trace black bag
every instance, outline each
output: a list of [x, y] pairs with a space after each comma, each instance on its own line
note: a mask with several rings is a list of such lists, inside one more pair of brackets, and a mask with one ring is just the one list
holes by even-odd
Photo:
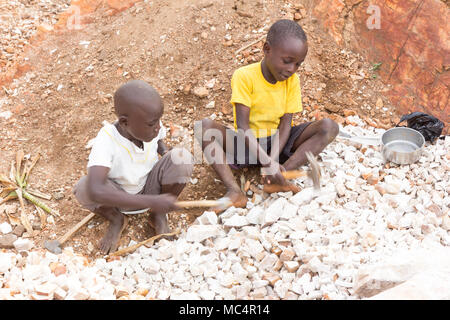
[[407, 115], [403, 115], [400, 120], [400, 121], [396, 126], [398, 127], [400, 123], [406, 120], [407, 122], [407, 127], [414, 129], [420, 132], [424, 137], [426, 141], [434, 142], [441, 134], [445, 124], [435, 117], [422, 112], [414, 112]]

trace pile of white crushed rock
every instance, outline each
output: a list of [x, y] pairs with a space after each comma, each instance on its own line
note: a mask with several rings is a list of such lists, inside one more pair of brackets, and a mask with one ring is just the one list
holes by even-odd
[[[117, 259], [98, 259], [92, 262], [69, 247], [57, 256], [41, 248], [4, 250], [0, 252], [0, 299], [345, 299], [361, 299], [376, 296], [406, 285], [412, 279], [419, 279], [428, 289], [407, 290], [409, 297], [450, 299], [450, 247], [449, 186], [450, 136], [431, 144], [427, 143], [422, 156], [417, 163], [403, 166], [392, 164], [387, 168], [377, 147], [358, 145], [338, 138], [321, 153], [319, 160], [322, 170], [322, 188], [318, 193], [313, 190], [311, 181], [306, 177], [295, 180], [303, 189], [295, 195], [288, 193], [254, 196], [245, 209], [229, 208], [219, 216], [207, 211], [173, 241], [163, 239], [148, 247], [142, 246], [132, 253]], [[384, 130], [364, 126], [357, 116], [353, 118], [362, 126], [345, 126], [345, 131], [355, 135], [380, 136]], [[431, 285], [442, 286], [437, 291]]]

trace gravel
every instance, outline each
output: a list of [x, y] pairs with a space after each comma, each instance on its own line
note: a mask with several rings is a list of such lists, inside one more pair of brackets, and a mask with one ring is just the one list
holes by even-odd
[[[337, 139], [321, 153], [322, 191], [314, 192], [311, 181], [305, 177], [295, 181], [302, 189], [300, 193], [256, 194], [245, 209], [229, 208], [217, 218], [208, 210], [173, 241], [163, 239], [148, 247], [142, 246], [126, 257], [90, 260], [67, 246], [60, 255], [56, 255], [35, 246], [31, 240], [20, 238], [14, 242], [15, 248], [0, 251], [0, 299], [244, 299], [362, 299], [376, 294], [407, 280], [419, 271], [415, 266], [420, 265], [420, 271], [429, 270], [412, 259], [401, 260], [403, 273], [380, 272], [403, 251], [410, 257], [418, 250], [439, 250], [448, 256], [450, 242], [449, 193], [450, 136], [431, 144], [427, 143], [422, 156], [417, 163], [409, 165], [384, 164], [381, 154], [376, 147], [369, 147]], [[365, 126], [358, 117], [352, 119], [361, 125], [344, 127], [350, 134], [381, 135], [383, 130]], [[2, 232], [11, 230], [6, 225], [2, 225]], [[369, 281], [370, 275], [378, 276]]]

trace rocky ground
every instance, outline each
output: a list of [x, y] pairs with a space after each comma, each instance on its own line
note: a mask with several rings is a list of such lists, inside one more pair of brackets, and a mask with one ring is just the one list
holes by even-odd
[[[61, 212], [60, 218], [49, 215], [44, 222], [30, 204], [25, 206], [34, 231], [30, 234], [16, 221], [20, 215], [18, 201], [0, 205], [0, 261], [1, 297], [7, 299], [197, 298], [272, 298], [351, 299], [363, 297], [356, 281], [358, 269], [381, 260], [399, 248], [411, 248], [429, 245], [448, 247], [448, 191], [449, 140], [441, 140], [427, 148], [418, 164], [407, 166], [384, 165], [377, 150], [336, 140], [319, 158], [324, 171], [322, 195], [311, 195], [310, 181], [296, 181], [304, 190], [299, 195], [279, 194], [267, 198], [259, 189], [257, 171], [236, 172], [236, 177], [250, 182], [248, 209], [229, 210], [217, 217], [198, 209], [170, 213], [171, 226], [182, 231], [175, 241], [161, 240], [119, 259], [106, 259], [97, 253], [96, 247], [106, 227], [105, 221], [97, 217], [68, 241], [66, 250], [57, 257], [42, 249], [44, 240], [58, 238], [86, 215], [71, 194], [72, 185], [84, 174], [89, 149], [85, 146], [96, 134], [104, 120], [113, 121], [111, 98], [116, 87], [130, 79], [143, 79], [154, 85], [164, 97], [165, 113], [163, 120], [170, 132], [166, 142], [173, 147], [191, 138], [193, 121], [207, 116], [231, 125], [229, 80], [235, 68], [261, 59], [262, 36], [272, 22], [282, 17], [296, 18], [308, 34], [310, 51], [299, 72], [302, 84], [304, 112], [295, 116], [295, 124], [330, 116], [353, 133], [379, 134], [396, 123], [400, 117], [383, 93], [388, 89], [377, 75], [377, 61], [366, 61], [359, 55], [339, 47], [318, 27], [307, 6], [288, 1], [195, 1], [188, 3], [172, 1], [143, 1], [116, 15], [110, 15], [103, 7], [89, 17], [89, 23], [80, 30], [49, 34], [24, 51], [20, 45], [39, 28], [49, 30], [69, 1], [18, 1], [16, 6], [0, 2], [9, 20], [0, 20], [2, 29], [0, 67], [7, 72], [17, 58], [29, 64], [29, 71], [11, 82], [2, 84], [0, 95], [0, 172], [7, 174], [18, 149], [24, 150], [26, 159], [40, 151], [41, 156], [30, 179], [30, 186], [53, 196], [46, 203]], [[180, 196], [182, 200], [220, 198], [225, 190], [212, 170], [203, 163], [195, 166], [193, 179]], [[132, 217], [122, 236], [122, 248], [154, 235], [147, 222], [148, 214]]]
[[[323, 173], [321, 191], [315, 192], [309, 178], [299, 178], [294, 182], [303, 188], [298, 194], [282, 193], [268, 195], [258, 190], [245, 209], [228, 208], [221, 216], [207, 210], [173, 241], [163, 239], [139, 248], [134, 252], [122, 257], [89, 259], [70, 247], [65, 248], [62, 254], [56, 256], [45, 250], [32, 248], [32, 240], [15, 240], [15, 251], [0, 252], [0, 271], [3, 281], [0, 297], [4, 299], [354, 299], [369, 297], [405, 281], [424, 270], [432, 274], [448, 256], [450, 241], [449, 192], [449, 156], [450, 138], [427, 145], [422, 156], [416, 164], [401, 166], [384, 163], [381, 154], [377, 149], [338, 139], [323, 152], [321, 166]], [[361, 126], [345, 126], [346, 132], [375, 136], [381, 134], [382, 130], [364, 126], [357, 116], [352, 119]], [[426, 251], [427, 269], [414, 258], [414, 252]], [[6, 223], [0, 225], [4, 234], [12, 231]], [[406, 252], [409, 258], [399, 261], [399, 252]], [[381, 273], [389, 264], [395, 273]], [[95, 228], [95, 223], [90, 223], [87, 228]]]

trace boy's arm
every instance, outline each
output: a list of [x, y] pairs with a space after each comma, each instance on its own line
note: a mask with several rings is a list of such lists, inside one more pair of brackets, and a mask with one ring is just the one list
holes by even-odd
[[286, 144], [289, 138], [291, 128], [292, 118], [293, 115], [290, 113], [286, 113], [281, 117], [280, 122], [277, 133], [272, 141], [271, 150], [271, 158], [275, 160], [279, 161], [279, 156], [281, 152]]
[[162, 156], [170, 150], [170, 148], [164, 143], [162, 139], [160, 140], [158, 140], [158, 148], [157, 150], [158, 154]]
[[126, 208], [131, 210], [136, 209], [151, 208], [156, 212], [167, 212], [176, 209], [175, 203], [176, 197], [168, 194], [156, 195], [130, 194], [124, 191], [118, 190], [106, 184], [108, 171], [109, 172], [110, 168], [101, 166], [93, 166], [88, 168], [87, 183], [87, 191], [92, 200], [103, 205], [103, 206], [112, 207]]

